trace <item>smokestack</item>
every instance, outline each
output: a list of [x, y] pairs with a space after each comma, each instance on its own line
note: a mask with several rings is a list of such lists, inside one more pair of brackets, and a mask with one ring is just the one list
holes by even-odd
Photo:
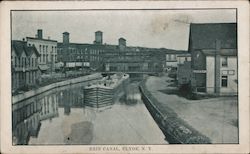
[[42, 39], [43, 37], [43, 36], [42, 32], [43, 34], [42, 29], [38, 29], [37, 32], [37, 37], [38, 39]]
[[126, 47], [126, 39], [122, 38], [119, 38], [118, 42], [119, 46], [119, 49], [123, 51]]
[[69, 44], [69, 33], [68, 32], [64, 32], [63, 35], [63, 44]]
[[95, 34], [95, 39], [94, 44], [102, 44], [103, 43], [103, 39], [102, 36], [103, 38], [103, 33], [100, 31], [96, 31]]

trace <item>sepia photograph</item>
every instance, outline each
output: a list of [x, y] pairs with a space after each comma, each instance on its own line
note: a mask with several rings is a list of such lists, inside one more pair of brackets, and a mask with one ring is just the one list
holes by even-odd
[[[243, 107], [247, 107], [244, 92], [242, 85], [248, 86], [248, 80], [241, 72], [250, 66], [248, 60], [241, 59], [245, 52], [241, 44], [242, 40], [241, 11], [236, 7], [182, 7], [178, 8], [148, 7], [144, 8], [124, 7], [117, 9], [104, 7], [96, 8], [67, 8], [59, 6], [60, 9], [49, 7], [33, 8], [21, 7], [9, 10], [9, 50], [4, 51], [10, 55], [5, 58], [11, 63], [5, 67], [9, 70], [10, 101], [8, 110], [9, 114], [9, 146], [17, 149], [24, 148], [51, 148], [60, 146], [65, 148], [73, 146], [86, 148], [89, 153], [101, 152], [150, 153], [157, 151], [155, 147], [168, 147], [180, 145], [213, 146], [239, 146], [247, 140], [241, 142], [244, 128], [249, 129], [249, 126], [243, 127]], [[70, 151], [60, 151], [66, 153]]]

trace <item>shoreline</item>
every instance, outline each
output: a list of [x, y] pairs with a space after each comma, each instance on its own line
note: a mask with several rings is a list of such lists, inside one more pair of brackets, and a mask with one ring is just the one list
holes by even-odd
[[147, 80], [147, 79], [143, 81], [142, 82], [139, 87], [140, 90], [142, 95], [142, 100], [151, 115], [165, 136], [167, 141], [171, 144], [198, 144], [211, 144], [211, 139], [206, 136], [191, 126], [181, 118], [178, 115], [174, 110], [169, 107], [167, 107], [167, 109], [163, 111], [161, 111], [159, 104], [160, 104], [157, 99], [147, 88], [145, 84]]
[[85, 82], [93, 80], [100, 79], [102, 78], [102, 75], [99, 73], [94, 73], [96, 74], [86, 75], [88, 76], [83, 76], [76, 78], [66, 80], [58, 82], [53, 83], [42, 87], [25, 92], [21, 94], [19, 94], [12, 96], [12, 105], [17, 104], [17, 103], [29, 98], [37, 95], [47, 91], [55, 88], [64, 86], [72, 84], [76, 84], [81, 82]]

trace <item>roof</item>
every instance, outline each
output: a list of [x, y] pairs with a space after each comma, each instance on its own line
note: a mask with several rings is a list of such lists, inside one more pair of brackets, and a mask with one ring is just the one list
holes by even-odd
[[[175, 54], [188, 54], [188, 52], [183, 50], [178, 50], [162, 48], [152, 48], [136, 46], [127, 46], [125, 50], [125, 51], [130, 52], [138, 52], [142, 51], [147, 52], [157, 52]], [[112, 50], [112, 52], [117, 52], [118, 49], [119, 51], [119, 47], [118, 45], [108, 44], [97, 44], [79, 43], [71, 43], [67, 44], [68, 47], [75, 48], [85, 49], [86, 48], [95, 48], [108, 49], [109, 51]], [[64, 46], [65, 45], [61, 42], [58, 42], [57, 45], [58, 48], [63, 48]]]
[[67, 34], [68, 36], [69, 32], [63, 32], [63, 34]]
[[188, 54], [188, 51], [180, 50], [167, 49], [163, 48], [164, 49], [160, 49], [166, 54]]
[[[237, 50], [235, 49], [221, 49], [220, 51], [220, 55], [223, 56], [237, 56]], [[216, 50], [202, 50], [202, 53], [207, 56], [215, 56]]]
[[178, 57], [191, 57], [191, 54], [189, 53], [185, 53], [187, 54], [180, 54], [176, 56]]
[[41, 38], [43, 39], [39, 38], [31, 37], [26, 37], [27, 39], [40, 40], [54, 42], [58, 42], [55, 40], [47, 39]]
[[94, 33], [101, 33], [103, 32], [99, 30]]
[[17, 56], [22, 56], [20, 55], [24, 52], [26, 55], [27, 56], [31, 56], [33, 53], [36, 54], [37, 57], [40, 56], [40, 55], [35, 46], [27, 46], [27, 42], [23, 41], [13, 40], [12, 43], [12, 47], [16, 53]]
[[126, 39], [122, 37], [120, 37], [119, 40], [124, 40], [125, 42]]
[[237, 48], [237, 27], [236, 23], [205, 23], [201, 24], [191, 24], [190, 27], [189, 49], [190, 52], [193, 49], [215, 49], [215, 44], [216, 40], [220, 40], [221, 42], [221, 48], [228, 49], [228, 48], [235, 49]]

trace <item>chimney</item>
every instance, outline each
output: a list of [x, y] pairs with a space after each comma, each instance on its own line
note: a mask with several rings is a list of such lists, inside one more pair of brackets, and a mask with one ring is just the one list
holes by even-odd
[[103, 35], [101, 34], [104, 34], [100, 31], [96, 31], [95, 34], [95, 39], [94, 44], [102, 44], [103, 41], [103, 37], [102, 39]]
[[69, 44], [69, 33], [68, 32], [64, 32], [63, 35], [63, 44]]
[[126, 39], [122, 38], [119, 38], [118, 42], [119, 46], [119, 48], [121, 51], [125, 51], [124, 50], [126, 47]]
[[43, 34], [42, 29], [38, 29], [37, 32], [37, 37], [38, 39], [42, 39], [43, 37], [43, 36], [42, 32]]

